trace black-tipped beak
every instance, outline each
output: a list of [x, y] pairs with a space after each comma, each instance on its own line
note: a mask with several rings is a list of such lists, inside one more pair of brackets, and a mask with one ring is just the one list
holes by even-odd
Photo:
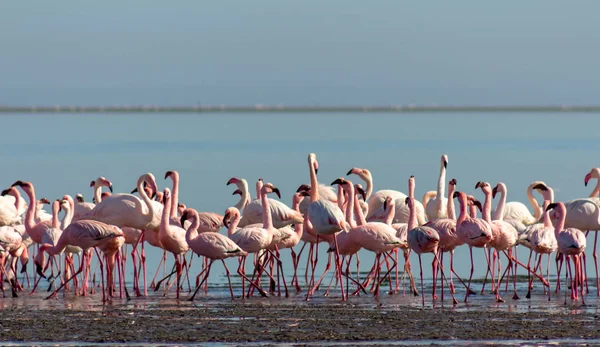
[[453, 198], [455, 198], [459, 197], [459, 193], [461, 193], [459, 191], [455, 191], [453, 194]]
[[346, 175], [351, 175], [353, 170], [354, 169], [350, 169], [347, 173]]
[[188, 213], [186, 212], [184, 212], [180, 219], [180, 223], [182, 227], [183, 226], [185, 221], [186, 221], [188, 217]]
[[310, 190], [310, 186], [306, 184], [302, 184], [301, 187], [300, 185], [296, 192], [310, 191], [308, 190]]
[[95, 185], [95, 181], [91, 181], [90, 183], [90, 187], [94, 187]]
[[151, 198], [152, 199], [154, 199], [156, 196], [157, 195], [156, 192], [153, 192]]
[[275, 193], [278, 197], [280, 200], [281, 198], [280, 190], [277, 188], [275, 186], [272, 190], [274, 194]]
[[108, 187], [111, 193], [113, 192], [113, 185], [111, 184], [110, 183], [109, 187]]
[[482, 205], [480, 201], [476, 200], [474, 200], [473, 203], [479, 210], [481, 213], [482, 211]]
[[340, 185], [344, 184], [345, 181], [341, 178], [339, 178], [335, 180], [331, 183], [332, 186], [338, 184], [336, 185]]
[[230, 217], [230, 213], [229, 212], [224, 215], [226, 216], [224, 216], [222, 221], [224, 226], [227, 227], [228, 227], [227, 221], [228, 222]]
[[443, 164], [445, 169], [447, 169], [447, 164], [449, 163], [445, 160]]
[[539, 183], [541, 184], [538, 184], [531, 188], [534, 189], [543, 191], [547, 191], [548, 189], [548, 187], [543, 184]]
[[138, 190], [136, 187], [135, 189], [131, 191], [131, 194], [137, 193], [138, 191]]
[[451, 185], [456, 185], [457, 183], [456, 179], [453, 178], [449, 183]]
[[50, 204], [50, 201], [46, 198], [41, 198], [40, 201], [41, 203], [46, 204]]
[[356, 185], [355, 186], [355, 190], [364, 198], [362, 199], [366, 201], [366, 194], [364, 190], [360, 187]]
[[42, 270], [43, 270], [43, 268], [41, 264], [37, 263], [35, 264], [36, 266], [36, 271], [38, 275], [42, 278], [46, 278], [46, 277]]
[[482, 181], [478, 181], [475, 186], [475, 189], [482, 187], [483, 187], [483, 183]]
[[384, 211], [387, 210], [387, 204], [388, 206], [387, 200], [388, 199], [384, 200], [384, 204], [383, 205]]
[[408, 205], [410, 200], [410, 197], [406, 197], [405, 200], [405, 205]]
[[556, 203], [551, 203], [547, 206], [546, 211], [548, 211], [555, 208], [558, 204]]
[[20, 180], [17, 181], [11, 185], [11, 187], [15, 187], [17, 186], [21, 187], [26, 184], [24, 183], [26, 182], [24, 182]]
[[164, 179], [166, 179], [170, 176], [171, 176], [173, 172], [171, 171], [167, 171], [165, 174]]
[[235, 194], [242, 195], [242, 193], [240, 189], [236, 189], [232, 194], [233, 195], [237, 195]]
[[237, 183], [238, 179], [236, 178], [230, 178], [227, 182], [226, 186], [227, 185], [233, 184]]
[[310, 196], [311, 195], [307, 192], [309, 191], [301, 191], [303, 192], [299, 192], [301, 196], [306, 197]]
[[4, 189], [1, 193], [0, 195], [3, 196], [7, 195], [9, 193], [10, 189]]
[[497, 194], [498, 190], [498, 187], [497, 186], [493, 188], [492, 193], [492, 198], [494, 199]]

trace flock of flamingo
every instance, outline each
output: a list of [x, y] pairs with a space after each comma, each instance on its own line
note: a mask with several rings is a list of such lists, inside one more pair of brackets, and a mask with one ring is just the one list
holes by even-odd
[[[514, 299], [518, 299], [516, 280], [518, 267], [525, 268], [529, 277], [527, 299], [537, 277], [550, 301], [551, 293], [549, 281], [550, 255], [556, 251], [557, 279], [555, 293], [560, 291], [560, 274], [564, 259], [566, 279], [565, 304], [569, 289], [571, 300], [584, 302], [584, 295], [589, 292], [585, 264], [586, 233], [600, 230], [600, 168], [594, 168], [584, 177], [586, 186], [591, 178], [599, 181], [589, 197], [554, 203], [553, 189], [541, 181], [532, 182], [526, 190], [534, 214], [522, 202], [507, 202], [507, 186], [501, 182], [492, 187], [488, 182], [478, 181], [474, 187], [483, 191], [483, 205], [473, 196], [457, 190], [457, 179], [449, 180], [446, 198], [446, 175], [448, 157], [442, 154], [437, 190], [427, 192], [420, 201], [414, 199], [415, 177], [408, 178], [408, 194], [393, 190], [373, 191], [373, 180], [369, 169], [353, 168], [329, 185], [319, 184], [317, 179], [318, 165], [316, 155], [312, 152], [308, 157], [310, 184], [302, 184], [294, 195], [291, 208], [269, 195], [281, 196], [278, 187], [261, 179], [256, 184], [256, 199], [251, 199], [247, 180], [235, 177], [226, 183], [237, 187], [233, 194], [241, 196], [236, 205], [227, 209], [223, 214], [196, 211], [179, 202], [179, 174], [175, 171], [167, 171], [164, 177], [172, 180], [172, 188], [159, 191], [154, 175], [149, 172], [140, 176], [135, 190], [128, 194], [112, 194], [112, 183], [102, 176], [92, 182], [95, 203], [85, 202], [81, 193], [74, 199], [67, 194], [52, 203], [52, 214], [45, 213], [43, 206], [50, 203], [46, 198], [38, 200], [32, 182], [18, 181], [2, 192], [0, 199], [0, 266], [1, 290], [8, 282], [14, 298], [30, 280], [27, 271], [30, 249], [34, 252], [33, 294], [42, 278], [61, 283], [47, 298], [56, 297], [60, 290], [70, 290], [71, 281], [76, 295], [87, 295], [97, 289], [91, 265], [95, 251], [100, 272], [103, 300], [109, 300], [117, 295], [130, 297], [124, 278], [127, 260], [126, 245], [132, 246], [133, 290], [137, 296], [148, 296], [144, 243], [165, 250], [159, 268], [166, 263], [166, 253], [171, 253], [175, 259], [174, 272], [157, 281], [158, 269], [150, 286], [156, 290], [163, 287], [166, 295], [174, 284], [177, 299], [186, 279], [191, 292], [190, 273], [193, 253], [203, 257], [202, 268], [196, 279], [196, 290], [189, 299], [193, 300], [200, 289], [208, 290], [208, 278], [214, 261], [221, 261], [226, 271], [231, 298], [235, 298], [229, 271], [224, 259], [237, 256], [239, 263], [237, 271], [241, 279], [241, 297], [276, 295], [289, 295], [280, 251], [290, 248], [294, 271], [290, 284], [298, 293], [302, 289], [297, 271], [301, 255], [308, 245], [308, 254], [304, 280], [307, 301], [319, 289], [327, 273], [334, 268], [325, 296], [333, 284], [340, 288], [342, 300], [361, 293], [379, 295], [381, 285], [388, 282], [390, 294], [405, 292], [407, 279], [410, 295], [419, 295], [410, 264], [411, 251], [419, 256], [421, 303], [425, 304], [422, 263], [422, 254], [432, 253], [433, 285], [432, 300], [437, 300], [438, 282], [441, 286], [441, 302], [448, 291], [453, 304], [457, 304], [453, 275], [465, 288], [465, 302], [476, 292], [470, 287], [474, 270], [473, 249], [482, 247], [488, 264], [481, 294], [489, 275], [493, 294], [498, 302], [502, 302], [501, 285], [506, 278], [506, 292], [512, 275]], [[463, 245], [468, 245], [472, 267], [465, 282], [456, 272], [453, 263], [454, 250]], [[361, 248], [375, 253], [375, 261], [366, 277], [361, 280], [358, 253]], [[325, 242], [329, 257], [325, 271], [315, 280], [318, 246]], [[517, 245], [530, 248], [527, 264], [517, 260]], [[594, 233], [594, 256], [598, 296], [600, 291], [596, 250], [597, 233]], [[252, 274], [246, 274], [246, 259], [250, 253], [254, 254], [251, 264]], [[349, 180], [354, 174], [364, 181], [366, 188]], [[448, 253], [450, 271], [444, 271], [443, 258]], [[503, 272], [500, 260], [502, 253], [508, 262]], [[403, 272], [399, 268], [399, 251], [404, 257]], [[544, 199], [541, 207], [533, 192], [538, 192]], [[493, 211], [492, 201], [499, 194], [501, 199]], [[546, 275], [542, 263], [542, 255], [547, 255]], [[350, 269], [352, 259], [356, 259], [356, 273]], [[454, 199], [458, 201], [459, 213], [456, 219]], [[294, 249], [302, 240], [303, 244], [298, 255]], [[27, 204], [17, 187], [27, 195]], [[228, 235], [219, 232], [224, 226]], [[111, 192], [101, 192], [106, 186]], [[65, 216], [59, 220], [61, 210]]]

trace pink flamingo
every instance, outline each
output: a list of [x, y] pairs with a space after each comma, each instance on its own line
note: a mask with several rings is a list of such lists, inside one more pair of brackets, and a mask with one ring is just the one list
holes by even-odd
[[[43, 277], [43, 273], [40, 271], [44, 268], [45, 262], [44, 251], [51, 255], [55, 255], [61, 253], [69, 245], [74, 245], [84, 249], [80, 267], [73, 275], [45, 299], [53, 297], [72, 279], [86, 269], [82, 290], [82, 295], [85, 295], [87, 291], [87, 276], [89, 272], [89, 250], [94, 247], [98, 247], [106, 256], [106, 280], [109, 298], [113, 296], [113, 274], [115, 262], [115, 256], [124, 242], [123, 232], [117, 227], [99, 221], [89, 220], [81, 220], [72, 223], [64, 230], [56, 245], [44, 244], [40, 247], [40, 250], [34, 261], [39, 275]], [[103, 301], [107, 300], [103, 289]], [[122, 286], [122, 279], [121, 274], [119, 274]]]
[[[366, 199], [368, 203], [368, 213], [366, 217], [366, 221], [378, 221], [382, 222], [385, 220], [386, 214], [383, 208], [383, 204], [387, 196], [389, 196], [393, 198], [396, 209], [393, 222], [396, 223], [407, 223], [409, 216], [409, 211], [405, 202], [407, 195], [401, 192], [394, 190], [380, 190], [374, 193], [373, 192], [373, 179], [370, 170], [358, 168], [352, 168], [346, 175], [355, 174], [365, 181], [366, 185]], [[415, 200], [415, 204], [417, 213], [417, 220], [419, 225], [426, 223], [426, 218], [424, 208], [421, 202]]]
[[[20, 249], [22, 242], [22, 237], [13, 227], [9, 226], [1, 226], [0, 229], [0, 287], [4, 293], [3, 285], [4, 281], [4, 276], [9, 277], [5, 270], [5, 264], [6, 258], [11, 252], [14, 257], [14, 253]], [[13, 297], [17, 297], [17, 292], [18, 284], [16, 281], [16, 276], [10, 279], [12, 295]]]
[[[300, 292], [300, 288], [297, 277], [297, 273], [298, 259], [294, 250], [294, 247], [298, 244], [302, 237], [303, 233], [303, 225], [297, 222], [292, 229], [290, 226], [285, 227], [279, 230], [287, 233], [286, 237], [282, 238], [277, 244], [277, 247], [279, 250], [289, 248], [291, 252], [292, 262], [294, 269], [294, 274], [292, 280], [292, 286], [295, 282], [296, 290]], [[296, 193], [293, 195], [292, 206], [293, 209], [299, 212], [299, 207], [304, 198], [307, 194], [303, 195], [303, 193]]]
[[[342, 300], [346, 300], [342, 283], [342, 277], [340, 257], [337, 244], [336, 233], [342, 230], [347, 230], [348, 226], [344, 219], [344, 216], [338, 205], [328, 200], [320, 199], [317, 176], [318, 164], [315, 153], [308, 154], [308, 160], [311, 188], [311, 203], [307, 209], [309, 229], [313, 229], [317, 236], [317, 241], [320, 234], [329, 235], [333, 235], [334, 241], [336, 245], [336, 273], [341, 285]], [[310, 298], [311, 289], [307, 293], [307, 300]], [[309, 287], [313, 288], [314, 282], [313, 278]], [[316, 253], [318, 253], [318, 241]]]
[[[182, 273], [183, 265], [185, 265], [185, 254], [190, 249], [185, 239], [186, 231], [182, 228], [176, 225], [171, 224], [169, 216], [170, 211], [169, 207], [172, 199], [169, 188], [165, 188], [163, 194], [165, 201], [165, 206], [163, 210], [162, 217], [159, 229], [159, 238], [165, 250], [172, 253], [175, 259], [176, 275], [176, 298], [179, 299], [180, 289], [180, 281]], [[183, 261], [179, 259], [183, 257]]]
[[239, 188], [235, 191], [234, 191], [233, 195], [238, 194], [240, 195], [240, 199], [236, 205], [233, 206], [243, 213], [245, 209], [252, 201], [250, 197], [247, 180], [234, 177], [228, 180], [227, 185], [234, 184]]
[[[333, 189], [332, 187], [324, 184], [318, 184], [318, 189], [320, 198], [330, 201], [335, 204], [339, 204], [338, 200], [339, 196]], [[305, 199], [301, 202], [299, 211], [304, 215], [305, 215], [311, 202], [310, 199]], [[310, 185], [303, 184], [298, 188], [297, 192], [306, 191], [310, 190]]]
[[[417, 221], [414, 201], [414, 197], [415, 180], [413, 175], [409, 179], [409, 197], [406, 198], [406, 202], [409, 207], [410, 215], [408, 225], [408, 243], [410, 247], [418, 256], [419, 260], [421, 284], [422, 304], [424, 307], [424, 292], [423, 275], [421, 255], [424, 253], [433, 253], [434, 259], [432, 264], [433, 274], [433, 300], [438, 299], [435, 293], [436, 283], [437, 266], [439, 263], [442, 276], [445, 279], [444, 269], [437, 256], [440, 237], [436, 230], [427, 226], [418, 226]], [[450, 292], [453, 299], [453, 304], [457, 304], [454, 294]], [[442, 292], [442, 302], [443, 300], [443, 290]]]
[[[580, 286], [582, 303], [585, 305], [583, 293], [583, 271], [580, 257], [586, 249], [586, 240], [585, 236], [581, 230], [574, 228], [565, 228], [565, 220], [568, 213], [565, 204], [559, 202], [549, 204], [546, 210], [554, 209], [554, 213], [552, 214], [552, 218], [555, 230], [555, 236], [557, 240], [559, 252], [563, 254], [567, 257], [567, 271], [571, 280], [571, 300], [577, 300], [577, 286]], [[574, 264], [575, 280], [573, 277], [570, 267], [570, 260], [569, 255], [572, 259]], [[566, 296], [565, 303], [566, 305]]]
[[[537, 223], [528, 227], [531, 237], [530, 235], [531, 250], [529, 259], [531, 259], [531, 252], [536, 252], [536, 256], [539, 255], [539, 259], [536, 266], [534, 266], [534, 273], [539, 268], [542, 273], [541, 265], [543, 253], [548, 255], [548, 264], [547, 269], [549, 273], [550, 254], [557, 250], [558, 246], [553, 227], [550, 219], [549, 212], [545, 210], [551, 202], [550, 200], [544, 200], [544, 206], [543, 223]], [[528, 291], [526, 298], [530, 298], [533, 281], [530, 275]], [[548, 290], [548, 298], [550, 301], [550, 290]], [[529, 268], [529, 261], [528, 266]]]
[[[515, 228], [510, 224], [501, 219], [492, 221], [491, 219], [492, 189], [488, 182], [479, 181], [474, 188], [480, 188], [485, 196], [483, 211], [483, 219], [490, 224], [492, 232], [492, 240], [487, 244], [494, 248], [493, 259], [491, 268], [492, 288], [494, 292], [494, 267], [497, 257], [498, 271], [498, 282], [495, 290], [497, 302], [505, 302], [500, 296], [501, 265], [499, 252], [508, 252], [507, 256], [508, 262], [507, 269], [512, 268], [512, 247], [516, 245], [518, 238], [518, 234]], [[514, 291], [513, 300], [519, 299], [516, 290], [516, 265], [513, 279]], [[502, 218], [505, 201], [502, 199], [497, 208], [500, 218]], [[504, 183], [497, 183], [502, 186], [502, 190], [506, 191]]]
[[[200, 225], [197, 211], [188, 207], [182, 214], [180, 222], [183, 225], [186, 220], [191, 218], [193, 220], [191, 226], [187, 229], [186, 236], [187, 243], [194, 253], [210, 259], [210, 262], [206, 270], [206, 273], [202, 281], [197, 287], [196, 290], [189, 300], [192, 301], [204, 282], [208, 279], [211, 267], [215, 260], [221, 260], [225, 268], [228, 279], [232, 301], [234, 298], [233, 289], [231, 285], [230, 272], [223, 260], [230, 257], [243, 256], [247, 256], [248, 253], [241, 249], [237, 244], [227, 237], [218, 233], [198, 233], [197, 229]], [[241, 276], [245, 277], [242, 273]]]
[[474, 269], [474, 264], [472, 252], [472, 247], [484, 248], [493, 238], [490, 224], [485, 220], [477, 218], [472, 218], [467, 215], [467, 195], [463, 192], [455, 191], [452, 198], [458, 198], [460, 206], [460, 213], [456, 225], [456, 232], [459, 238], [465, 242], [469, 247], [471, 262], [471, 266], [470, 275], [467, 287], [467, 292], [465, 296], [465, 303], [467, 302]]
[[36, 208], [36, 200], [34, 187], [31, 182], [24, 182], [19, 180], [14, 183], [11, 187], [19, 186], [28, 195], [29, 199], [29, 206], [26, 214], [24, 223], [26, 231], [34, 242], [40, 244], [42, 240], [43, 231], [51, 227], [51, 222], [47, 221], [36, 223], [34, 219]]

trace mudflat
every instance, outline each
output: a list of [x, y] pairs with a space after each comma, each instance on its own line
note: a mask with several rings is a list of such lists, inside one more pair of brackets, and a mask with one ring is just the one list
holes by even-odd
[[565, 305], [562, 298], [556, 297], [550, 302], [542, 295], [529, 299], [512, 300], [508, 298], [506, 303], [496, 304], [491, 295], [473, 297], [468, 305], [461, 303], [453, 307], [448, 300], [442, 304], [420, 306], [420, 299], [384, 294], [379, 300], [366, 295], [343, 302], [337, 297], [316, 297], [307, 303], [301, 295], [290, 298], [255, 298], [231, 301], [224, 297], [202, 296], [194, 302], [160, 297], [139, 297], [128, 301], [116, 299], [109, 303], [102, 304], [99, 297], [77, 297], [68, 295], [51, 300], [44, 300], [38, 296], [1, 299], [0, 341], [29, 343], [37, 341], [107, 343], [147, 342], [152, 343], [219, 342], [243, 343], [248, 342], [275, 343], [279, 342], [308, 344], [326, 341], [382, 341], [433, 340], [447, 343], [456, 340], [505, 340], [600, 339], [598, 299], [589, 295], [586, 307], [577, 303]]

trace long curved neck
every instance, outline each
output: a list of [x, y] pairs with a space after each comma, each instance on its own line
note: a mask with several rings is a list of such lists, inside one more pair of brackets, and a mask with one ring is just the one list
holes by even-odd
[[10, 194], [11, 195], [15, 198], [15, 207], [17, 211], [17, 215], [20, 215], [19, 210], [20, 210], [21, 200], [22, 199], [21, 195], [17, 189], [11, 189]]
[[415, 206], [414, 197], [409, 197], [409, 215], [408, 226], [408, 230], [412, 230], [418, 226], [417, 221], [417, 219], [415, 211]]
[[448, 191], [447, 210], [447, 214], [450, 219], [456, 220], [456, 217], [454, 203], [454, 199], [452, 198], [454, 191], [454, 186], [450, 184]]
[[235, 218], [231, 221], [227, 230], [229, 238], [230, 237], [237, 231], [237, 229], [238, 225], [241, 218], [239, 214], [236, 214]]
[[186, 241], [189, 242], [192, 240], [196, 239], [198, 236], [198, 229], [200, 225], [198, 213], [197, 212], [193, 214], [193, 220], [186, 232]]
[[534, 198], [533, 193], [533, 185], [529, 185], [527, 189], [527, 198], [532, 207], [534, 212], [534, 216], [536, 220], [539, 220], [540, 216], [542, 212], [538, 203], [536, 199]]
[[65, 212], [65, 213], [62, 220], [60, 225], [60, 229], [63, 230], [71, 223], [73, 216], [73, 208], [69, 202], [67, 207], [64, 208]]
[[98, 204], [102, 201], [102, 197], [101, 195], [102, 191], [102, 187], [100, 179], [97, 179], [94, 184], [94, 200], [96, 204]]
[[177, 216], [178, 208], [178, 204], [179, 182], [179, 177], [178, 173], [174, 172], [171, 175], [171, 176], [173, 183], [171, 200], [170, 209], [170, 218], [176, 218]]
[[311, 188], [311, 201], [314, 202], [319, 200], [318, 184], [317, 175], [314, 166], [313, 162], [309, 162], [309, 169]]
[[368, 175], [364, 180], [366, 185], [365, 195], [366, 193], [365, 201], [369, 201], [367, 200], [371, 197], [373, 190], [373, 182], [372, 175]]
[[261, 197], [261, 192], [263, 184], [263, 182], [262, 180], [258, 180], [256, 184], [256, 187], [257, 199], [260, 199]]
[[491, 223], [491, 217], [492, 193], [488, 191], [484, 191], [485, 199], [483, 207], [483, 219], [489, 223]]
[[240, 180], [236, 185], [241, 192], [240, 199], [236, 205], [235, 206], [238, 210], [243, 211], [247, 205], [248, 204], [249, 196], [249, 191], [247, 181], [243, 180]]
[[262, 190], [260, 195], [263, 208], [263, 228], [266, 229], [272, 229], [273, 227], [272, 218], [268, 199], [266, 193]]
[[589, 197], [597, 197], [597, 196], [600, 192], [600, 179], [597, 179], [597, 182], [595, 187], [593, 191], [592, 192]]
[[543, 221], [544, 227], [551, 227], [552, 225], [550, 218], [550, 212], [548, 211], [546, 211], [546, 209], [551, 202], [548, 200], [544, 200], [543, 207], [544, 212], [543, 213]]
[[170, 203], [172, 199], [170, 195], [169, 195], [164, 198], [165, 200], [165, 207], [163, 208], [159, 230], [160, 235], [161, 234], [166, 233], [169, 227], [170, 221], [170, 214], [168, 206], [170, 206]]
[[[357, 203], [357, 199], [355, 199], [355, 190], [352, 184], [348, 184], [346, 189], [348, 194], [348, 201], [346, 205], [345, 215], [346, 219], [346, 222], [351, 226], [357, 225], [357, 222], [360, 222], [358, 217], [356, 221], [354, 219], [354, 213], [355, 203]], [[340, 187], [340, 190], [342, 190], [342, 187]]]
[[[301, 239], [303, 232], [303, 227], [302, 223], [295, 223], [294, 226], [294, 231]], [[298, 199], [293, 199], [293, 205], [292, 207], [295, 211], [300, 212], [300, 200]]]
[[446, 169], [442, 163], [440, 168], [440, 172], [437, 187], [437, 196], [435, 202], [436, 206], [436, 210], [441, 214], [443, 209], [443, 200], [445, 192], [446, 176]]
[[37, 202], [34, 189], [35, 188], [31, 187], [31, 190], [27, 192], [29, 200], [29, 204], [28, 209], [26, 213], [25, 220], [25, 226], [27, 231], [28, 231], [34, 227], [36, 223], [35, 224], [35, 220], [37, 209]]
[[[504, 209], [506, 205], [506, 192], [504, 188], [501, 192], [500, 199], [495, 211], [494, 220], [503, 220], [503, 217]], [[490, 211], [491, 209], [491, 200], [490, 202]], [[487, 200], [487, 195], [486, 197], [486, 202]], [[490, 197], [491, 199], [491, 194]]]
[[[52, 220], [51, 224], [52, 228], [58, 229], [60, 225], [58, 214], [59, 214], [59, 203], [56, 201], [54, 201], [52, 207]], [[65, 218], [67, 214], [68, 213], [65, 213]]]
[[467, 205], [466, 196], [461, 195], [459, 198], [460, 213], [457, 222], [458, 225], [467, 219]]
[[[150, 221], [151, 221], [154, 214], [154, 207], [151, 200], [146, 193], [143, 184], [144, 179], [138, 179], [137, 185], [138, 191], [140, 197], [147, 206], [147, 211], [145, 214], [142, 204], [136, 204], [136, 213], [145, 217]], [[164, 210], [170, 210], [164, 207], [163, 212], [164, 214]], [[165, 206], [169, 206], [166, 203]]]
[[344, 211], [345, 200], [344, 195], [344, 190], [342, 186], [343, 185], [338, 185], [337, 196], [337, 203], [340, 210]]
[[387, 207], [384, 223], [390, 225], [391, 225], [395, 216], [395, 205], [393, 201]]
[[560, 208], [559, 208], [557, 212], [559, 212], [559, 217], [554, 226], [555, 226], [555, 237], [559, 237], [558, 236], [563, 229], [564, 231], [565, 217], [566, 217], [564, 209]]

